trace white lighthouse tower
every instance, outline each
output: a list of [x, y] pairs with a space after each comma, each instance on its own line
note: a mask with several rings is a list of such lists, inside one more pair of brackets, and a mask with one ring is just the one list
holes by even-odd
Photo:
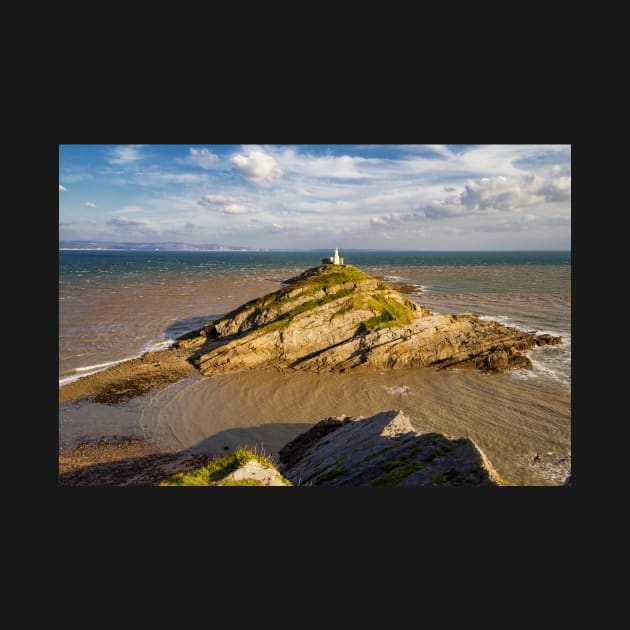
[[339, 255], [338, 248], [336, 248], [333, 256], [322, 259], [322, 264], [327, 265], [327, 264], [340, 265], [344, 265], [344, 258]]

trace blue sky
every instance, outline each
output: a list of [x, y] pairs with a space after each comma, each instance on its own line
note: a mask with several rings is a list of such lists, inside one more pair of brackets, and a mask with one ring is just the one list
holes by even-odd
[[59, 145], [59, 235], [62, 240], [100, 240], [138, 242], [176, 241], [197, 244], [215, 243], [224, 245], [269, 248], [357, 248], [441, 250], [498, 249], [571, 249], [571, 145], [176, 145]]

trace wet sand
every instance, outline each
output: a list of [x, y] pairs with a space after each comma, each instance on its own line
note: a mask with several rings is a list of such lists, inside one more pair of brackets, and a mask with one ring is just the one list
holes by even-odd
[[123, 362], [65, 385], [59, 388], [59, 403], [89, 398], [98, 403], [118, 404], [136, 396], [140, 396], [152, 390], [180, 380], [197, 371], [187, 360], [190, 355], [190, 350], [179, 348], [171, 348], [166, 350], [146, 353], [141, 357]]

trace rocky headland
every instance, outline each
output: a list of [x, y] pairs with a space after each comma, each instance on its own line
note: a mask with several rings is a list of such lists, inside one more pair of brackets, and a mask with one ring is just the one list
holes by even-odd
[[561, 343], [559, 337], [516, 329], [472, 315], [439, 315], [416, 303], [381, 280], [368, 275], [351, 265], [322, 264], [285, 281], [280, 289], [247, 303], [218, 319], [210, 321], [202, 328], [182, 336], [167, 350], [152, 352], [60, 387], [60, 402], [88, 398], [97, 402], [117, 403], [180, 379], [196, 371], [204, 375], [249, 370], [336, 372], [430, 366], [438, 369], [471, 368], [488, 372], [500, 372], [514, 368], [530, 368], [532, 362], [522, 353], [536, 346]]
[[415, 303], [383, 282], [364, 273], [352, 266], [320, 265], [286, 281], [286, 287], [243, 305], [220, 319], [180, 339], [177, 347], [191, 350], [190, 360], [202, 374], [251, 369], [334, 371], [430, 366], [438, 368], [468, 367], [497, 372], [517, 367], [531, 367], [531, 361], [521, 353], [538, 345], [560, 343], [560, 338], [511, 328], [471, 315], [435, 315], [428, 309]]

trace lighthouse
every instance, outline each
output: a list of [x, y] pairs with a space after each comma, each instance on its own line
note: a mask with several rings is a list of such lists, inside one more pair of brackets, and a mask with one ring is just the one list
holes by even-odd
[[344, 261], [343, 257], [339, 256], [338, 248], [335, 248], [334, 255], [330, 257], [322, 259], [322, 264], [344, 265]]

